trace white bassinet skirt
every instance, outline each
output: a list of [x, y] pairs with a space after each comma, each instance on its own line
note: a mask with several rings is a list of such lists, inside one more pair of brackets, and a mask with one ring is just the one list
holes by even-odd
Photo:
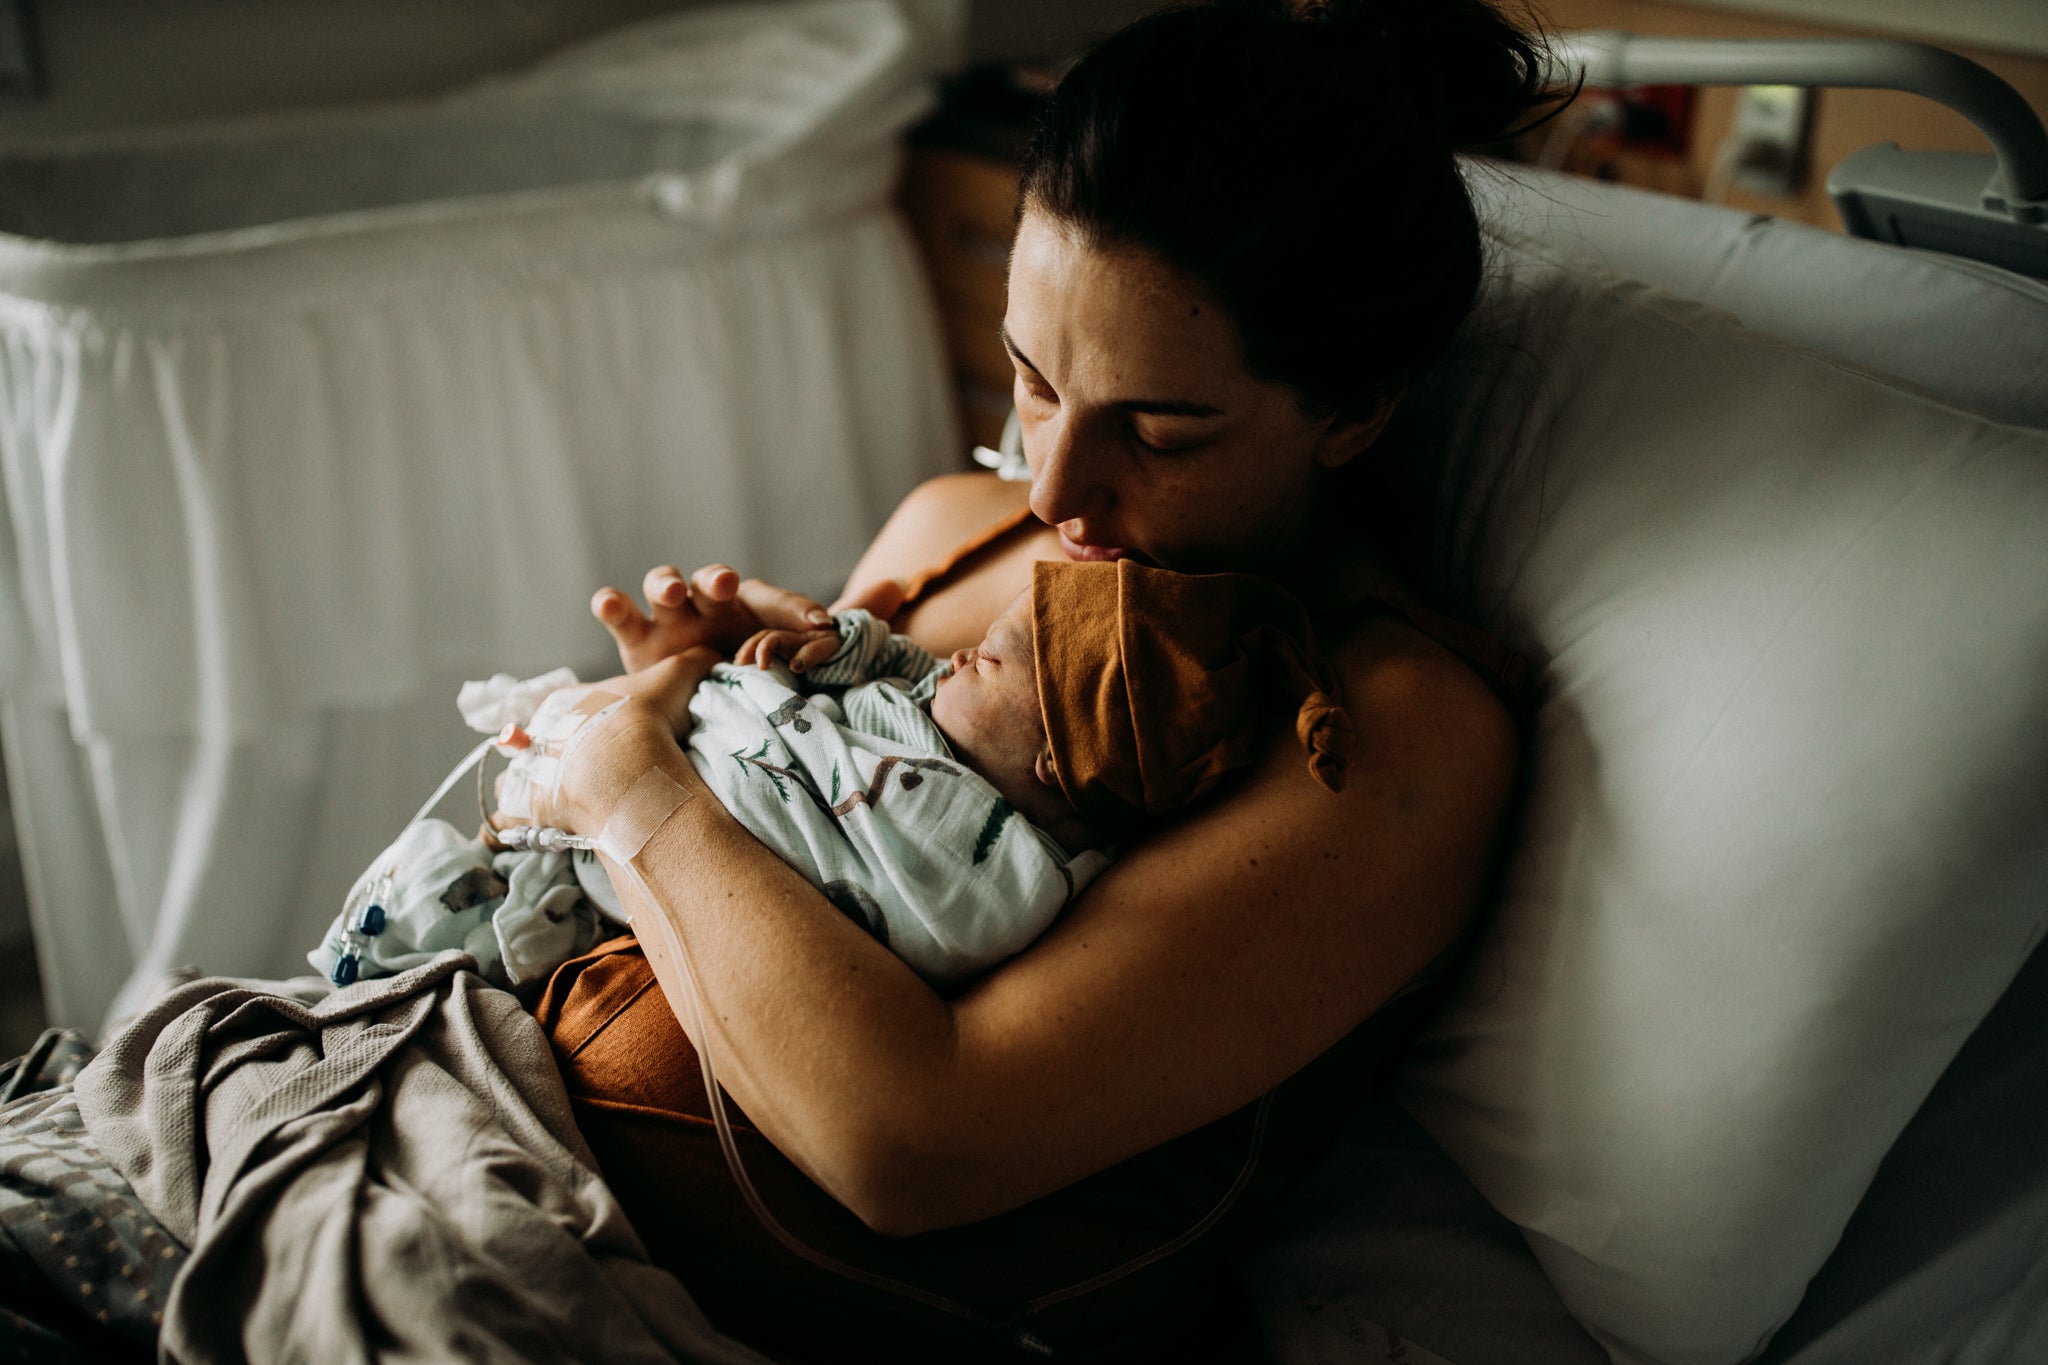
[[603, 38], [527, 74], [438, 102], [76, 145], [0, 167], [0, 615], [0, 699], [38, 950], [53, 1021], [92, 1027], [121, 993], [182, 962], [228, 973], [292, 974], [354, 877], [469, 742], [452, 703], [462, 677], [608, 666], [609, 645], [586, 605], [601, 583], [633, 589], [648, 565], [718, 561], [828, 595], [906, 488], [958, 461], [940, 348], [918, 263], [890, 206], [897, 133], [924, 105], [931, 46], [894, 3], [853, 1], [706, 10]]

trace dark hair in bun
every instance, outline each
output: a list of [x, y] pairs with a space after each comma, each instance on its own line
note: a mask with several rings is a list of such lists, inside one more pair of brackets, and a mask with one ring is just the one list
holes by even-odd
[[1542, 39], [1510, 23], [1484, 0], [1219, 0], [1158, 11], [1103, 41], [1063, 74], [1025, 154], [1021, 208], [1050, 214], [1097, 244], [1143, 248], [1207, 287], [1231, 313], [1253, 374], [1291, 386], [1310, 414], [1361, 414], [1439, 357], [1472, 305], [1483, 266], [1477, 223], [1454, 152], [1497, 142], [1535, 123], [1568, 96], [1548, 90]]

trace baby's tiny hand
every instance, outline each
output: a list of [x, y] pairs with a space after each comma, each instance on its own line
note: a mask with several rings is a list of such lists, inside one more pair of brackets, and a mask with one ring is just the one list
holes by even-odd
[[779, 661], [786, 660], [792, 672], [800, 673], [829, 659], [840, 648], [841, 638], [837, 629], [799, 630], [769, 629], [756, 632], [741, 645], [734, 657], [735, 663], [766, 668]]

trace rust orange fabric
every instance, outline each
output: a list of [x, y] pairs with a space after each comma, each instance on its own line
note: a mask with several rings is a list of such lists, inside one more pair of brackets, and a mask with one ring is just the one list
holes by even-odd
[[1039, 695], [1060, 790], [1086, 821], [1112, 831], [1129, 828], [1136, 815], [1184, 807], [1257, 756], [1262, 710], [1290, 711], [1313, 778], [1330, 791], [1341, 790], [1353, 730], [1335, 680], [1317, 651], [1308, 614], [1298, 600], [1270, 580], [1240, 573], [1186, 575], [1122, 560], [1111, 563], [1039, 562], [1034, 569], [1033, 628]]

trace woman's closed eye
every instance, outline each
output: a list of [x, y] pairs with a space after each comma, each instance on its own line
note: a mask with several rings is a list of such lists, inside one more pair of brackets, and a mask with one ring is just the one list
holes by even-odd
[[1150, 435], [1141, 428], [1134, 426], [1131, 431], [1132, 442], [1149, 453], [1160, 455], [1182, 454], [1192, 449], [1200, 442], [1178, 437], [1156, 436]]
[[1163, 421], [1157, 418], [1141, 416], [1130, 422], [1129, 431], [1131, 442], [1150, 453], [1164, 455], [1188, 453], [1207, 442], [1213, 434], [1213, 423], [1197, 422], [1187, 420]]
[[1034, 372], [1020, 366], [1017, 370], [1016, 385], [1019, 393], [1034, 403], [1046, 406], [1058, 406], [1058, 396], [1044, 380]]

